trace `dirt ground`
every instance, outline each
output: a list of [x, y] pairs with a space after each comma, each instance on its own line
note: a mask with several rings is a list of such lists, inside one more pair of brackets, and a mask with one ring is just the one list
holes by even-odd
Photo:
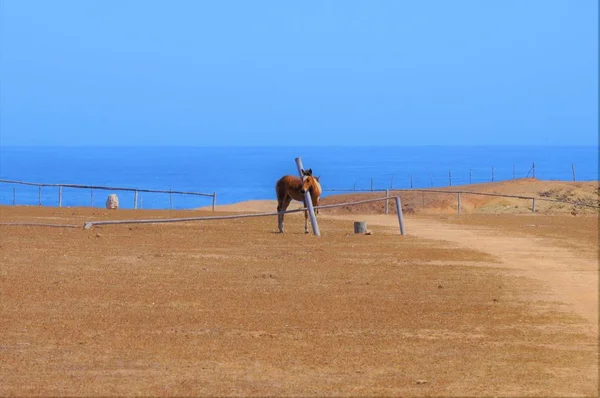
[[[396, 216], [380, 214], [368, 207], [352, 212], [324, 210], [318, 215], [322, 238], [304, 234], [302, 214], [286, 215], [286, 234], [277, 234], [276, 217], [164, 224], [106, 225], [83, 230], [84, 220], [181, 217], [216, 214], [205, 210], [184, 211], [116, 210], [78, 208], [0, 207], [0, 223], [31, 222], [73, 224], [76, 228], [0, 225], [0, 396], [113, 396], [117, 395], [226, 396], [598, 396], [598, 216], [565, 208], [542, 214], [493, 212], [494, 204], [482, 203], [491, 213], [467, 212], [460, 216], [433, 206], [405, 214], [407, 236], [399, 236]], [[271, 211], [272, 202], [252, 202], [228, 207], [227, 211]], [[353, 221], [366, 220], [373, 235], [353, 234]], [[546, 183], [545, 191], [560, 188]], [[328, 196], [327, 201], [347, 199]]]

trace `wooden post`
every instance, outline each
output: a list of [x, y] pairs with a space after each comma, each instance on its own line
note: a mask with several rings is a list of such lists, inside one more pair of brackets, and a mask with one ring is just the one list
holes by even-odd
[[90, 189], [90, 193], [91, 207], [93, 207], [93, 189]]
[[371, 192], [373, 192], [373, 180], [371, 177]]
[[452, 178], [451, 171], [449, 171], [449, 186], [452, 186]]
[[513, 181], [515, 178], [515, 164], [513, 164]]
[[[305, 200], [306, 206], [308, 210], [311, 223], [314, 235], [321, 236], [314, 210], [311, 198], [308, 190], [305, 194]], [[295, 160], [300, 178], [302, 178], [302, 173], [303, 167], [301, 158], [297, 157]]]
[[533, 162], [532, 166], [532, 170], [533, 174], [532, 173], [534, 180], [535, 178], [535, 163]]
[[60, 186], [59, 187], [59, 207], [62, 207], [62, 188], [64, 187]]
[[42, 204], [42, 188], [40, 185], [38, 188], [38, 206], [41, 206]]
[[458, 215], [461, 215], [461, 194], [459, 191], [457, 194], [457, 211]]
[[405, 230], [404, 225], [403, 214], [401, 204], [401, 200], [399, 196], [395, 197], [396, 207], [400, 230], [401, 235], [405, 236]]
[[13, 205], [16, 205], [16, 189], [17, 188], [13, 187]]
[[413, 176], [411, 173], [410, 178], [410, 188], [413, 189]]
[[572, 169], [573, 181], [576, 181], [576, 176], [574, 162], [572, 165]]
[[389, 209], [389, 189], [386, 189], [386, 193], [385, 210], [385, 211], [386, 216], [389, 212], [388, 207]]
[[214, 192], [213, 195], [212, 207], [212, 211], [215, 211], [216, 203], [216, 192]]
[[532, 212], [535, 213], [536, 211], [536, 200], [535, 198], [531, 198], [533, 199], [532, 208]]
[[134, 195], [134, 209], [137, 209], [138, 207], [138, 190], [135, 190]]
[[170, 210], [171, 209], [172, 211], [173, 205], [172, 196], [172, 192], [169, 192]]

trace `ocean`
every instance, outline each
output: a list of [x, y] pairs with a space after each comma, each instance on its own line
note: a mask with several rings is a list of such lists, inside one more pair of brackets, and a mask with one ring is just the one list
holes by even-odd
[[[424, 188], [487, 182], [532, 176], [532, 166], [535, 162], [535, 177], [539, 179], [572, 181], [574, 165], [577, 181], [598, 180], [598, 148], [594, 146], [496, 146], [336, 147], [35, 147], [0, 146], [0, 178], [39, 183], [93, 185], [163, 190], [190, 191], [217, 194], [217, 204], [226, 204], [255, 199], [275, 199], [274, 186], [277, 179], [286, 174], [297, 174], [294, 158], [301, 157], [305, 168], [311, 168], [315, 176], [320, 176], [325, 196], [332, 193], [328, 189], [366, 190], [370, 189], [411, 188]], [[138, 199], [140, 208], [170, 208], [184, 209], [212, 205], [212, 198], [173, 195], [171, 203], [168, 194], [152, 193], [140, 193]], [[39, 200], [39, 188], [12, 184], [0, 183], [0, 204], [38, 205]], [[110, 191], [63, 188], [63, 206], [103, 206]], [[42, 187], [42, 205], [58, 206], [58, 187]], [[133, 192], [117, 192], [121, 207], [133, 208]]]

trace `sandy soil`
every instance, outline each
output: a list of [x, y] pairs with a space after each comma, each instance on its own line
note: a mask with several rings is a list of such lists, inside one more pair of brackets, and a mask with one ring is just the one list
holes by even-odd
[[[407, 237], [399, 236], [395, 215], [374, 214], [374, 209], [364, 206], [363, 213], [323, 210], [319, 216], [322, 238], [303, 234], [303, 215], [286, 215], [286, 235], [276, 233], [276, 217], [182, 223], [105, 226], [86, 231], [80, 228], [86, 220], [175, 217], [215, 214], [207, 211], [112, 211], [78, 208], [0, 207], [0, 222], [36, 222], [77, 225], [73, 228], [0, 225], [0, 395], [97, 395], [258, 396], [270, 395], [519, 396], [598, 396], [598, 216], [570, 212], [571, 208], [553, 209], [554, 214], [449, 214], [442, 208], [434, 215], [432, 204], [427, 211], [406, 214]], [[273, 211], [273, 201], [247, 203], [228, 207], [228, 211]], [[366, 220], [374, 235], [354, 235], [351, 228], [354, 220]], [[546, 190], [559, 188], [547, 183]]]

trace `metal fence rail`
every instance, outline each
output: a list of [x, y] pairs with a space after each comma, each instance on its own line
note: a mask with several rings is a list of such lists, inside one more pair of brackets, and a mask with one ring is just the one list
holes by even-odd
[[[461, 194], [472, 195], [499, 197], [522, 199], [532, 201], [532, 212], [536, 212], [536, 201], [550, 202], [567, 204], [575, 206], [585, 207], [600, 210], [600, 202], [596, 205], [572, 201], [539, 197], [491, 193], [487, 193], [471, 191], [457, 190], [447, 191], [449, 190], [427, 189], [342, 189], [332, 188], [328, 189], [323, 189], [323, 191], [336, 192], [345, 192], [350, 193], [354, 192], [367, 193], [386, 192], [386, 198], [389, 199], [391, 192], [414, 192], [433, 193], [452, 194], [457, 195], [457, 207], [459, 215], [461, 211]], [[385, 214], [388, 214], [388, 207], [386, 202]]]
[[[58, 206], [62, 208], [63, 198], [63, 188], [90, 189], [91, 204], [93, 207], [93, 198], [94, 190], [134, 192], [133, 208], [137, 210], [139, 193], [152, 193], [169, 194], [170, 207], [172, 208], [172, 195], [185, 195], [205, 197], [212, 197], [212, 209], [215, 210], [216, 202], [216, 193], [205, 193], [188, 191], [158, 190], [138, 188], [122, 187], [116, 187], [96, 185], [67, 184], [39, 183], [14, 180], [0, 179], [0, 183], [28, 186], [33, 186], [38, 187], [38, 205], [42, 206], [42, 187], [53, 187], [58, 188]], [[13, 204], [16, 204], [16, 191], [13, 187]]]
[[[146, 224], [169, 223], [218, 220], [247, 218], [273, 216], [283, 214], [287, 214], [308, 211], [307, 207], [299, 209], [289, 210], [280, 212], [258, 213], [242, 214], [218, 216], [189, 217], [185, 218], [174, 218], [131, 220], [117, 220], [95, 221], [89, 221], [85, 222], [83, 228], [87, 230], [92, 228], [93, 226], [106, 225], [133, 224]], [[315, 206], [314, 209], [322, 209], [356, 205], [370, 202], [387, 201], [394, 198], [396, 205], [397, 215], [399, 222], [399, 227], [401, 235], [405, 235], [405, 231], [401, 200], [399, 196], [369, 199], [359, 201], [340, 203], [336, 204]], [[320, 234], [315, 233], [315, 235], [320, 236]]]

